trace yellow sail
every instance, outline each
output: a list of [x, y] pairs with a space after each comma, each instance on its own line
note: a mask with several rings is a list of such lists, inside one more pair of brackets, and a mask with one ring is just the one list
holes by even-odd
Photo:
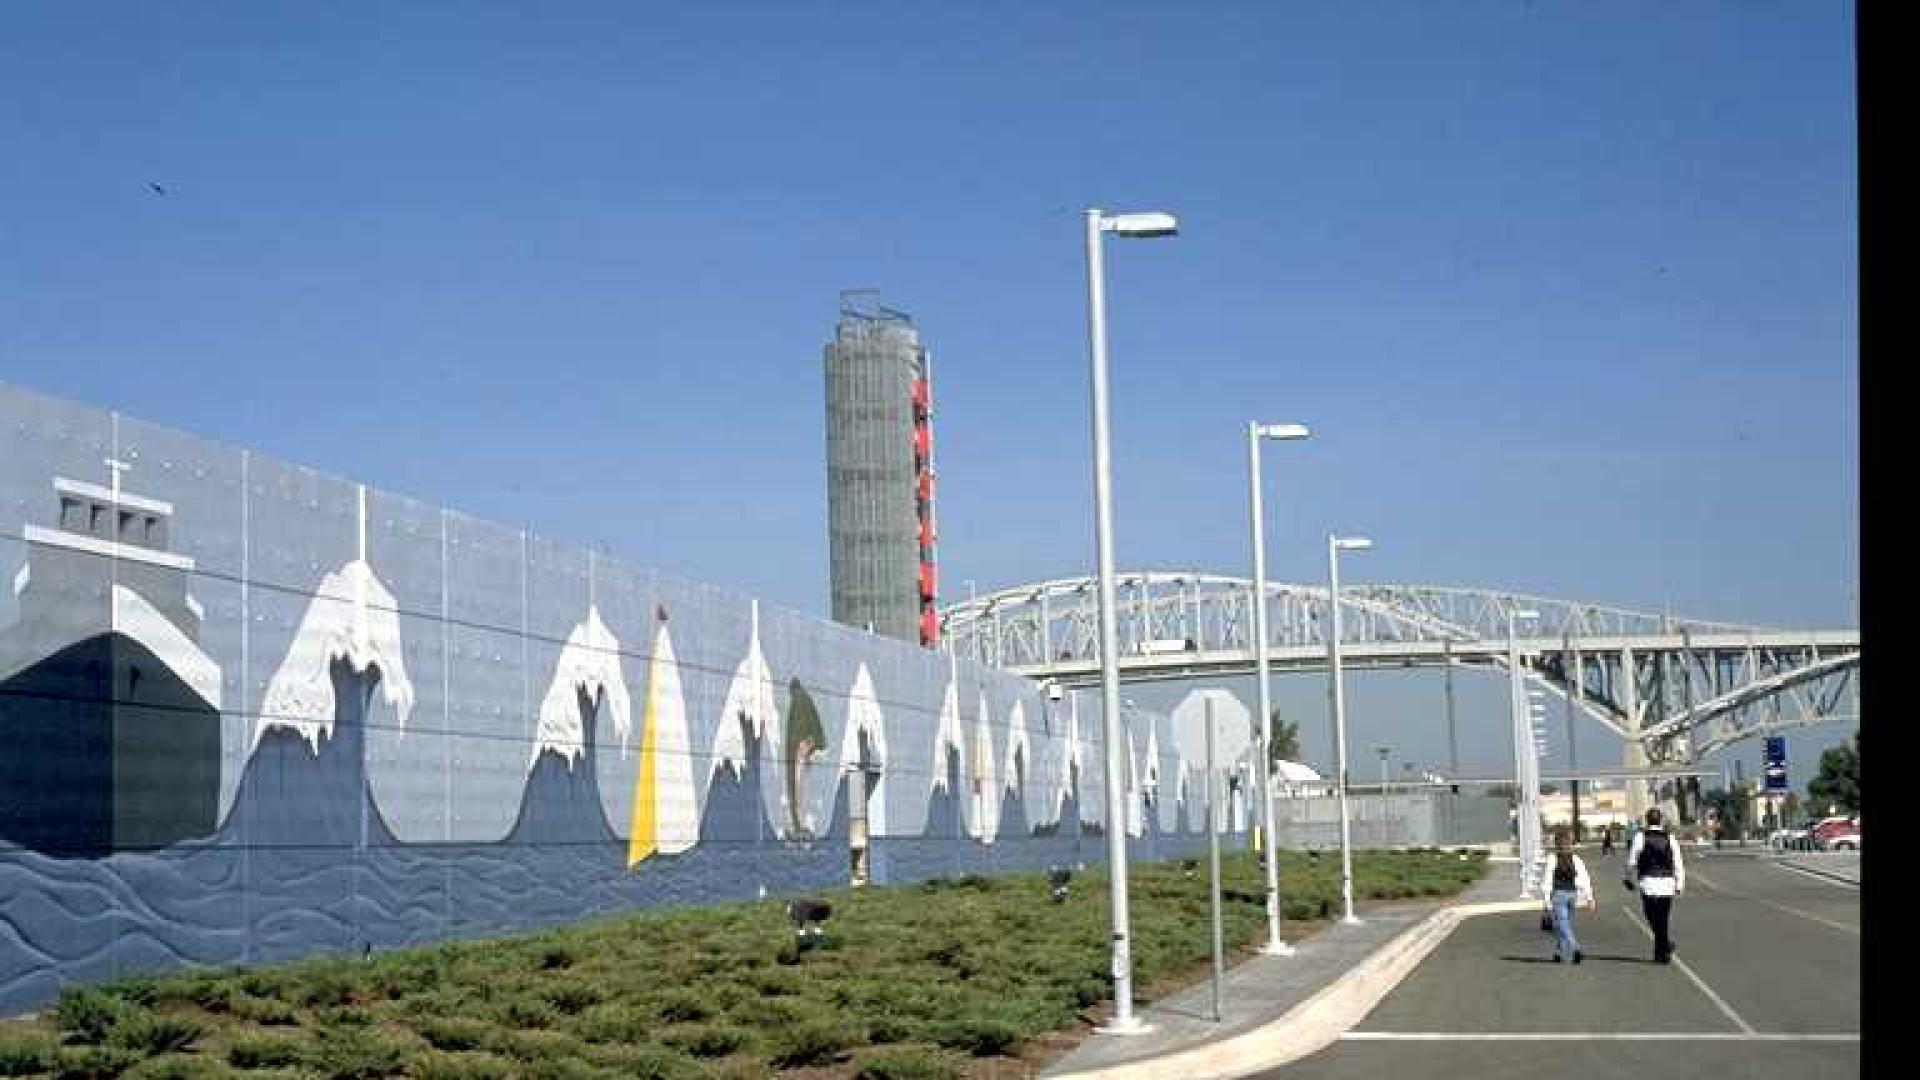
[[658, 703], [660, 692], [662, 656], [657, 648], [651, 659], [647, 694], [642, 722], [643, 732], [638, 773], [632, 806], [628, 860], [631, 868], [657, 851], [657, 779]]

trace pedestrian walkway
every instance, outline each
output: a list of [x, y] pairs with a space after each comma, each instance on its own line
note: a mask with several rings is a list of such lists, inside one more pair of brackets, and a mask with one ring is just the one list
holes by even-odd
[[1047, 1078], [1094, 1074], [1120, 1066], [1141, 1064], [1245, 1035], [1288, 1014], [1438, 911], [1452, 905], [1514, 900], [1520, 893], [1517, 862], [1493, 862], [1487, 877], [1451, 900], [1396, 904], [1362, 911], [1359, 926], [1333, 923], [1294, 945], [1291, 956], [1255, 956], [1231, 970], [1222, 982], [1220, 1021], [1212, 1019], [1210, 980], [1154, 1004], [1140, 1015], [1152, 1029], [1144, 1034], [1096, 1034], [1040, 1075]]
[[1623, 868], [1617, 857], [1593, 865], [1599, 910], [1581, 913], [1577, 926], [1586, 959], [1580, 966], [1552, 962], [1553, 944], [1528, 913], [1494, 914], [1467, 920], [1369, 1013], [1324, 1049], [1265, 1074], [1279, 1080], [1357, 1080], [1388, 1075], [1400, 1080], [1453, 1080], [1459, 1076], [1656, 1077], [1706, 1080], [1733, 1075], [1791, 1076], [1799, 1080], [1860, 1075], [1859, 891], [1792, 872], [1765, 859], [1689, 853], [1687, 890], [1675, 909], [1673, 964], [1656, 964], [1636, 896], [1618, 885]]

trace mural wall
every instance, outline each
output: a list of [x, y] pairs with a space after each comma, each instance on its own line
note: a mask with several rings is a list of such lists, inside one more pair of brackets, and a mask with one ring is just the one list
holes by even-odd
[[[1097, 696], [1050, 697], [1028, 681], [253, 454], [125, 417], [0, 386], [0, 1016], [41, 1005], [66, 984], [193, 964], [249, 964], [510, 932], [635, 907], [778, 895], [847, 883], [854, 821], [864, 820], [875, 882], [1103, 860], [1103, 754]], [[1129, 835], [1140, 858], [1181, 856], [1204, 845], [1204, 795], [1189, 781], [1191, 736], [1145, 714], [1129, 717]]]

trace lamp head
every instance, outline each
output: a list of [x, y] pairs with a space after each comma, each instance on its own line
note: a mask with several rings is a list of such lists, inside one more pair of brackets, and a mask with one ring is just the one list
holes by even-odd
[[1333, 545], [1336, 549], [1348, 551], [1357, 550], [1367, 550], [1373, 548], [1373, 541], [1369, 538], [1361, 536], [1352, 536], [1346, 537], [1336, 536], [1332, 538]]
[[1286, 441], [1303, 440], [1311, 437], [1311, 430], [1304, 425], [1289, 423], [1275, 423], [1273, 424], [1254, 424], [1254, 430], [1257, 437], [1275, 441]]
[[1162, 212], [1142, 212], [1101, 217], [1100, 230], [1129, 238], [1152, 238], [1178, 235], [1177, 219], [1172, 215]]
[[1531, 609], [1521, 609], [1514, 612], [1514, 618], [1519, 621], [1536, 621], [1541, 618], [1540, 614], [1537, 610]]

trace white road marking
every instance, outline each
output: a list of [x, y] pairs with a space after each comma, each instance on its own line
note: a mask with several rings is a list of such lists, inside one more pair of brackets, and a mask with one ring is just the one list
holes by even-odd
[[1857, 891], [1861, 888], [1858, 880], [1848, 880], [1835, 875], [1816, 871], [1796, 865], [1784, 860], [1768, 860], [1768, 864], [1840, 888]]
[[[1701, 991], [1730, 1019], [1746, 1034], [1751, 1035], [1756, 1034], [1756, 1030], [1750, 1025], [1707, 985], [1704, 980], [1677, 956], [1673, 956], [1670, 961], [1690, 978]], [[1643, 930], [1651, 940], [1653, 936], [1651, 929], [1628, 907], [1623, 905], [1622, 910], [1632, 922]]]
[[1697, 872], [1693, 877], [1711, 889], [1729, 896], [1758, 902], [1785, 912], [1846, 933], [1857, 935], [1861, 932], [1858, 927], [1833, 921], [1762, 897], [1727, 888]]
[[1456, 1041], [1467, 1042], [1652, 1041], [1815, 1042], [1859, 1042], [1860, 1034], [1856, 1032], [1822, 1033], [1746, 1032], [1627, 1032], [1607, 1031], [1585, 1032], [1471, 1032], [1351, 1031], [1339, 1036], [1344, 1041]]

